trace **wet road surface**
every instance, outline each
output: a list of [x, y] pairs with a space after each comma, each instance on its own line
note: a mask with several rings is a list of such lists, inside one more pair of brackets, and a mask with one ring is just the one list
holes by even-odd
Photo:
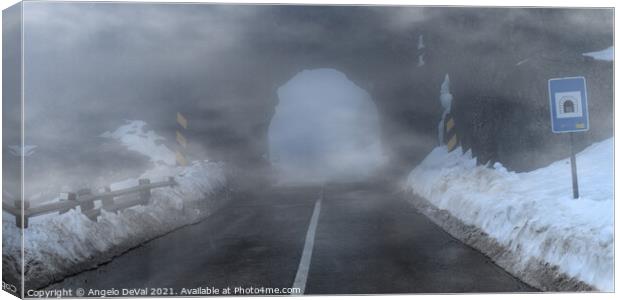
[[378, 185], [344, 184], [321, 187], [287, 187], [269, 188], [253, 194], [239, 194], [228, 204], [200, 223], [183, 228], [138, 247], [97, 268], [66, 279], [47, 288], [82, 288], [86, 291], [106, 289], [132, 289], [147, 288], [150, 295], [157, 292], [179, 296], [202, 296], [217, 291], [221, 295], [228, 287], [233, 294], [255, 293], [288, 294], [291, 287], [300, 288], [296, 293], [317, 294], [433, 293], [486, 292], [521, 292], [534, 290], [497, 266], [483, 254], [453, 238], [417, 211], [400, 196]]

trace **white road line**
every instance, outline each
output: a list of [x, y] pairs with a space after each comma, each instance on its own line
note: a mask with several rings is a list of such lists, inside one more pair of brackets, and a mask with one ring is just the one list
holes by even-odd
[[293, 289], [299, 289], [299, 292], [293, 293], [291, 295], [303, 295], [305, 292], [306, 283], [311, 260], [313, 249], [315, 237], [316, 229], [318, 222], [321, 206], [322, 197], [317, 200], [315, 204], [309, 227], [306, 236], [305, 243], [302, 255], [297, 272], [293, 285]]

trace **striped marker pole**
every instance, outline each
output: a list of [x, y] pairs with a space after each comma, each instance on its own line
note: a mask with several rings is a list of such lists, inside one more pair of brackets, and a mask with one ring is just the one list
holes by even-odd
[[176, 118], [177, 122], [180, 127], [176, 132], [176, 140], [179, 146], [176, 152], [176, 159], [177, 165], [181, 166], [185, 166], [189, 163], [186, 158], [187, 143], [187, 139], [185, 137], [182, 132], [186, 131], [188, 127], [188, 122], [186, 118], [178, 111]]
[[459, 142], [456, 132], [455, 122], [453, 118], [450, 113], [448, 113], [445, 118], [444, 129], [444, 137], [448, 150], [448, 152], [451, 152], [458, 146]]

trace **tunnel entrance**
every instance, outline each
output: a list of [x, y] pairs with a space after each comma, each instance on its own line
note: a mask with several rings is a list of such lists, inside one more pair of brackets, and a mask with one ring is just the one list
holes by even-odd
[[269, 158], [280, 183], [318, 183], [328, 181], [347, 182], [363, 180], [373, 175], [385, 161], [380, 139], [380, 127], [377, 109], [369, 94], [347, 78], [345, 74], [334, 69], [315, 69], [301, 71], [277, 90], [278, 102], [268, 130]]

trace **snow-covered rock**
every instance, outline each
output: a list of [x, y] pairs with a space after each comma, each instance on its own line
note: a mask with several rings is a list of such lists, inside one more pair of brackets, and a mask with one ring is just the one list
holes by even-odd
[[146, 129], [146, 124], [144, 121], [134, 120], [132, 121], [127, 121], [126, 125], [121, 126], [112, 132], [108, 131], [100, 135], [102, 137], [117, 140], [127, 147], [128, 150], [137, 152], [148, 157], [154, 163], [173, 165], [175, 164], [175, 153], [160, 142], [164, 140], [164, 138], [157, 135], [154, 131]]
[[614, 59], [614, 48], [615, 47], [611, 46], [607, 48], [599, 51], [584, 53], [582, 54], [585, 56], [591, 57], [596, 60], [609, 61], [613, 61]]
[[524, 173], [509, 172], [499, 162], [491, 167], [477, 165], [470, 152], [464, 153], [459, 149], [449, 153], [445, 147], [435, 148], [409, 175], [406, 188], [424, 198], [438, 209], [444, 210], [464, 223], [478, 228], [518, 257], [517, 262], [508, 269], [517, 272], [523, 271], [530, 260], [537, 260], [558, 268], [559, 272], [590, 285], [601, 291], [613, 291], [613, 229], [613, 138], [592, 145], [577, 155], [577, 164], [580, 192], [580, 199], [572, 199], [571, 175], [569, 159], [565, 159], [540, 169]]

